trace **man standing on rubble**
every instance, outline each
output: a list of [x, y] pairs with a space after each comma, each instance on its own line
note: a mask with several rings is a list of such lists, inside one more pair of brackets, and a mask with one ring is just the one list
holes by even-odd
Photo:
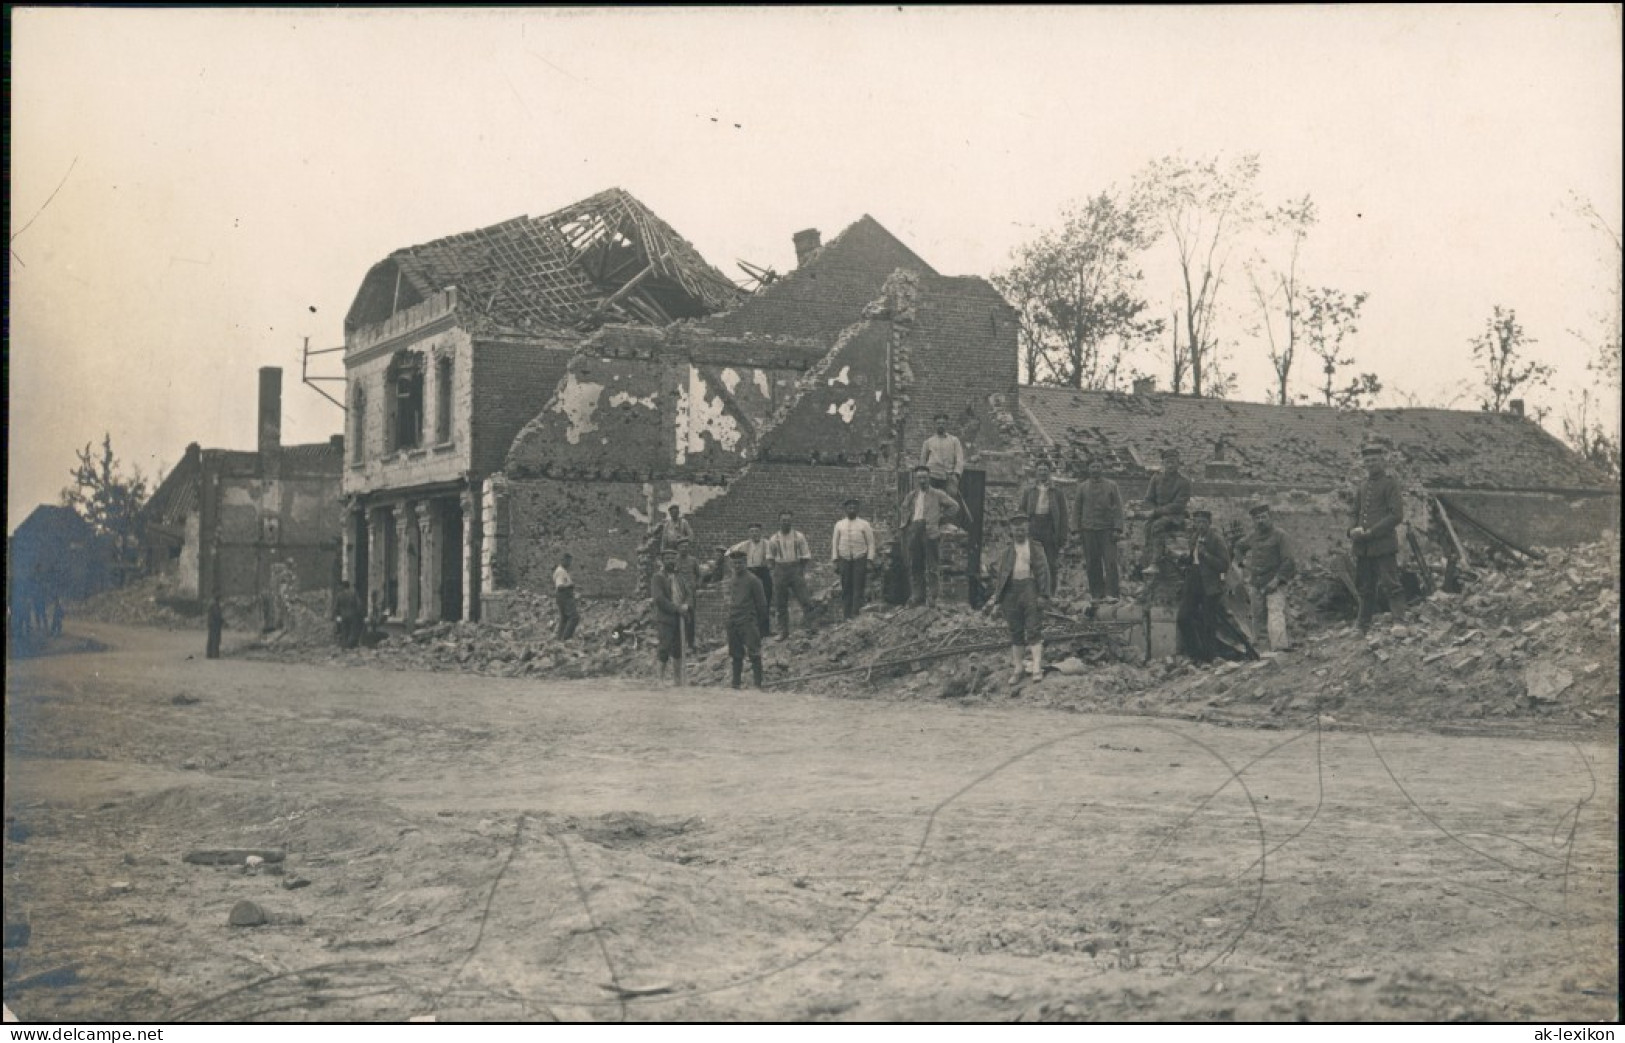
[[763, 667], [761, 653], [761, 637], [757, 621], [766, 614], [766, 597], [760, 582], [747, 566], [747, 553], [741, 549], [729, 551], [730, 575], [727, 588], [726, 633], [731, 666], [731, 684], [734, 689], [741, 688], [743, 661], [747, 655], [750, 660], [754, 685], [759, 690], [763, 685]]
[[[748, 527], [748, 539], [737, 544], [728, 551], [730, 555], [735, 551], [743, 551], [746, 556], [746, 567], [762, 584], [767, 605], [772, 605], [773, 593], [772, 566], [767, 556], [768, 540], [764, 538], [762, 524], [753, 521]], [[764, 606], [759, 624], [760, 634], [764, 639], [772, 635], [769, 610]]]
[[675, 658], [680, 672], [684, 653], [681, 631], [683, 620], [691, 608], [693, 592], [677, 570], [678, 553], [675, 547], [661, 553], [662, 567], [651, 579], [651, 596], [655, 609], [658, 636], [657, 653], [660, 680], [663, 685], [666, 681], [668, 662]]
[[802, 610], [803, 624], [816, 612], [807, 591], [805, 573], [811, 554], [806, 537], [792, 526], [792, 513], [784, 510], [780, 515], [780, 529], [768, 541], [768, 560], [771, 565], [776, 610], [779, 623], [779, 640], [786, 640], [789, 635], [789, 597], [793, 594]]
[[685, 621], [687, 650], [692, 653], [697, 652], [697, 601], [702, 579], [700, 566], [697, 558], [692, 555], [690, 540], [686, 538], [679, 538], [676, 545], [677, 552], [676, 571], [684, 580], [690, 593]]
[[675, 549], [680, 540], [692, 540], [693, 534], [689, 521], [682, 518], [679, 506], [673, 503], [668, 509], [668, 517], [660, 522], [658, 526], [659, 544], [658, 549], [662, 552], [669, 548]]
[[1086, 480], [1080, 484], [1075, 511], [1085, 560], [1091, 599], [1114, 601], [1120, 596], [1118, 544], [1124, 524], [1124, 508], [1119, 488], [1115, 482], [1105, 477], [1103, 466], [1097, 458], [1088, 463]]
[[220, 659], [222, 635], [224, 627], [224, 618], [223, 611], [219, 597], [215, 596], [211, 600], [207, 612], [207, 618], [206, 659]]
[[[1269, 598], [1296, 576], [1296, 565], [1284, 533], [1274, 527], [1270, 507], [1266, 504], [1257, 504], [1250, 508], [1254, 529], [1236, 544], [1236, 553], [1243, 561], [1254, 645], [1262, 650], [1269, 642]], [[1277, 598], [1278, 610], [1284, 612], [1284, 602]], [[1272, 651], [1284, 651], [1274, 647], [1270, 645]]]
[[1012, 673], [1010, 685], [1020, 684], [1024, 675], [1023, 652], [1030, 655], [1030, 674], [1036, 680], [1042, 679], [1043, 617], [1051, 592], [1051, 571], [1042, 545], [1030, 538], [1030, 519], [1020, 511], [1008, 520], [1011, 541], [1003, 550], [995, 567], [991, 596], [984, 611], [990, 615], [996, 606], [1001, 608], [1010, 633]]
[[1406, 611], [1405, 595], [1399, 580], [1397, 560], [1398, 548], [1397, 527], [1403, 519], [1402, 493], [1397, 480], [1386, 473], [1386, 451], [1381, 445], [1368, 444], [1361, 449], [1367, 476], [1357, 489], [1349, 535], [1356, 568], [1356, 586], [1359, 598], [1358, 626], [1362, 634], [1368, 630], [1377, 604], [1379, 592], [1387, 597], [1391, 613], [1396, 623], [1404, 621]]
[[868, 571], [871, 565], [878, 562], [878, 544], [871, 522], [859, 516], [860, 501], [855, 498], [844, 500], [846, 516], [835, 521], [831, 544], [831, 560], [837, 570], [841, 584], [843, 619], [850, 620], [856, 618], [863, 605]]
[[341, 581], [340, 588], [335, 600], [335, 617], [338, 627], [342, 648], [353, 649], [358, 647], [362, 636], [363, 616], [362, 606], [358, 597], [348, 581]]
[[1051, 485], [1052, 471], [1049, 464], [1041, 461], [1036, 466], [1036, 484], [1023, 491], [1019, 505], [1020, 512], [1028, 516], [1032, 538], [1042, 545], [1054, 579], [1058, 584], [1061, 554], [1066, 545], [1069, 532], [1069, 522], [1066, 498]]
[[953, 518], [958, 512], [957, 500], [945, 490], [933, 488], [929, 470], [924, 464], [915, 468], [915, 487], [905, 498], [901, 506], [898, 527], [904, 534], [903, 548], [910, 575], [910, 606], [935, 606], [939, 585], [939, 553], [942, 522]]
[[1150, 481], [1144, 501], [1151, 511], [1144, 527], [1144, 544], [1135, 571], [1135, 578], [1139, 578], [1155, 561], [1157, 545], [1163, 534], [1171, 527], [1168, 520], [1184, 516], [1191, 496], [1191, 483], [1189, 478], [1180, 472], [1181, 459], [1178, 451], [1170, 448], [1162, 452], [1162, 468]]
[[1211, 528], [1211, 511], [1199, 509], [1191, 512], [1192, 529], [1187, 564], [1176, 623], [1186, 654], [1201, 663], [1211, 662], [1217, 653], [1216, 627], [1223, 609], [1224, 584], [1223, 577], [1231, 561], [1224, 542]]
[[949, 416], [945, 413], [940, 413], [935, 416], [936, 433], [928, 437], [923, 444], [921, 462], [929, 472], [931, 486], [940, 489], [947, 489], [950, 495], [957, 499], [959, 495], [959, 483], [965, 466], [965, 452], [961, 440], [956, 436], [948, 433]]
[[573, 556], [566, 551], [562, 556], [553, 573], [556, 603], [559, 617], [555, 633], [559, 640], [566, 641], [572, 637], [580, 618], [573, 581], [569, 570], [573, 563]]

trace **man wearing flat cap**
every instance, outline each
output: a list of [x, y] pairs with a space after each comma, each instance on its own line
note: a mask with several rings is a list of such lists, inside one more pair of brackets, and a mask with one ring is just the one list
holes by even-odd
[[946, 488], [951, 495], [957, 498], [959, 494], [959, 482], [963, 472], [966, 458], [963, 444], [957, 436], [948, 432], [949, 416], [945, 413], [939, 413], [934, 417], [935, 433], [927, 438], [923, 445], [920, 461], [928, 470], [932, 487], [941, 489]]
[[674, 658], [678, 660], [679, 680], [684, 652], [682, 637], [683, 621], [689, 612], [694, 592], [677, 569], [678, 552], [674, 546], [661, 552], [661, 569], [651, 578], [650, 591], [655, 610], [658, 637], [657, 654], [660, 682], [665, 684], [668, 664]]
[[1162, 469], [1150, 480], [1144, 501], [1149, 510], [1149, 517], [1144, 528], [1144, 543], [1136, 570], [1136, 578], [1154, 563], [1160, 537], [1172, 527], [1174, 521], [1183, 517], [1187, 509], [1192, 490], [1190, 479], [1180, 471], [1181, 459], [1177, 450], [1169, 448], [1162, 451]]
[[[1275, 599], [1271, 608], [1271, 597], [1296, 575], [1296, 566], [1286, 536], [1274, 526], [1270, 507], [1266, 504], [1256, 504], [1249, 509], [1254, 529], [1237, 543], [1236, 554], [1243, 562], [1249, 605], [1254, 646], [1262, 650], [1269, 641], [1269, 617], [1272, 611], [1285, 612], [1284, 596]], [[1284, 633], [1284, 619], [1277, 623], [1277, 629]], [[1272, 651], [1284, 651], [1269, 644]]]
[[1028, 518], [1032, 537], [1043, 546], [1052, 571], [1052, 579], [1058, 580], [1060, 556], [1066, 545], [1069, 532], [1068, 500], [1052, 483], [1052, 469], [1047, 462], [1039, 461], [1035, 468], [1035, 484], [1022, 491], [1019, 508]]
[[932, 488], [929, 469], [923, 464], [915, 468], [915, 488], [904, 498], [899, 511], [898, 530], [902, 532], [905, 559], [910, 567], [910, 606], [935, 605], [939, 584], [939, 556], [941, 523], [954, 518], [959, 509], [956, 499], [943, 489]]
[[867, 575], [871, 564], [878, 563], [878, 543], [871, 522], [859, 516], [860, 502], [854, 497], [844, 501], [845, 516], [834, 523], [831, 544], [831, 560], [840, 578], [844, 618], [850, 620], [858, 615], [864, 602]]
[[1043, 614], [1052, 590], [1052, 573], [1042, 545], [1030, 537], [1030, 519], [1020, 511], [1008, 519], [1010, 543], [1005, 546], [995, 566], [990, 599], [983, 611], [991, 615], [995, 607], [1001, 609], [1009, 630], [1011, 642], [1012, 685], [1019, 684], [1024, 676], [1023, 651], [1030, 655], [1030, 672], [1034, 679], [1042, 679]]
[[1230, 555], [1223, 540], [1212, 529], [1211, 511], [1199, 509], [1191, 512], [1190, 548], [1177, 618], [1177, 627], [1186, 653], [1199, 662], [1211, 662], [1217, 653], [1216, 626], [1222, 612], [1224, 590], [1223, 577], [1230, 564]]
[[750, 660], [754, 685], [759, 689], [763, 686], [763, 671], [759, 622], [767, 613], [766, 596], [760, 581], [747, 566], [747, 551], [737, 548], [728, 553], [730, 574], [727, 585], [726, 635], [731, 665], [731, 685], [736, 689], [741, 687], [743, 662], [747, 655]]
[[1395, 623], [1403, 621], [1406, 612], [1405, 595], [1399, 580], [1397, 559], [1399, 546], [1396, 529], [1403, 519], [1403, 499], [1398, 481], [1386, 472], [1386, 450], [1381, 444], [1369, 443], [1360, 450], [1367, 475], [1357, 489], [1349, 532], [1359, 598], [1358, 626], [1362, 632], [1368, 631], [1380, 594], [1386, 595]]

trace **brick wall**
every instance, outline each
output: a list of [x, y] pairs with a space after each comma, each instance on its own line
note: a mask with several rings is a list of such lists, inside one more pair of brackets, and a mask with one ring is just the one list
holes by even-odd
[[469, 467], [478, 477], [499, 471], [518, 432], [542, 411], [553, 397], [580, 342], [566, 336], [550, 340], [479, 340], [473, 345], [472, 430], [472, 452]]
[[718, 545], [730, 545], [747, 537], [750, 522], [761, 522], [766, 533], [776, 529], [780, 510], [793, 511], [795, 527], [806, 535], [815, 560], [828, 561], [833, 523], [844, 515], [843, 500], [854, 495], [861, 500], [860, 514], [871, 521], [883, 543], [890, 534], [897, 510], [897, 475], [891, 468], [826, 466], [758, 462], [742, 477], [730, 485], [725, 495], [703, 505], [692, 518], [696, 539], [707, 555]]
[[827, 357], [803, 379], [803, 391], [761, 444], [760, 458], [771, 461], [798, 462], [822, 461], [890, 465], [894, 455], [891, 439], [891, 401], [887, 393], [888, 348], [891, 331], [890, 323], [866, 321], [850, 326]]
[[908, 402], [904, 411], [903, 440], [908, 462], [915, 462], [925, 439], [935, 431], [933, 418], [938, 412], [950, 415], [950, 432], [959, 435], [969, 454], [1004, 447], [989, 400], [992, 395], [1010, 395], [1017, 383], [1016, 326], [1009, 307], [991, 286], [981, 279], [933, 277], [922, 281], [916, 324], [908, 334], [908, 361], [913, 375], [907, 386]]

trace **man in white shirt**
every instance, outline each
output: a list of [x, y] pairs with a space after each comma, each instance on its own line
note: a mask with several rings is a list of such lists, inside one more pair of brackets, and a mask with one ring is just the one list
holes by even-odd
[[840, 577], [844, 618], [850, 620], [858, 615], [863, 604], [868, 570], [871, 563], [878, 563], [878, 544], [871, 522], [858, 516], [860, 503], [856, 498], [850, 498], [843, 502], [847, 516], [835, 522], [831, 544], [831, 559]]
[[817, 612], [808, 594], [805, 578], [806, 565], [812, 559], [806, 536], [792, 527], [792, 512], [785, 511], [780, 514], [780, 529], [768, 539], [767, 558], [773, 569], [774, 603], [779, 622], [779, 641], [787, 639], [790, 631], [788, 600], [792, 592], [801, 607], [803, 624]]
[[560, 641], [568, 640], [572, 637], [579, 622], [579, 611], [577, 607], [573, 582], [569, 569], [573, 562], [572, 554], [565, 552], [553, 573], [556, 602], [559, 614], [556, 635]]
[[910, 575], [910, 606], [935, 606], [939, 583], [939, 553], [942, 522], [953, 518], [960, 511], [956, 499], [945, 491], [932, 487], [927, 467], [922, 464], [915, 468], [916, 486], [903, 501], [899, 513], [898, 529], [903, 533], [903, 548]]
[[1030, 539], [1029, 518], [1019, 512], [1008, 520], [1011, 543], [1005, 547], [995, 568], [991, 596], [984, 611], [991, 614], [995, 607], [1001, 607], [1011, 635], [1012, 685], [1019, 684], [1024, 677], [1023, 646], [1031, 656], [1031, 674], [1035, 680], [1042, 678], [1042, 626], [1043, 614], [1052, 590], [1051, 571], [1042, 545]]
[[[748, 528], [749, 535], [747, 540], [739, 542], [729, 549], [729, 554], [742, 551], [745, 555], [746, 567], [762, 584], [767, 606], [773, 605], [773, 574], [772, 565], [767, 556], [768, 541], [763, 535], [763, 526], [757, 522], [751, 522]], [[760, 634], [763, 638], [772, 636], [769, 609], [764, 608], [759, 624]]]
[[949, 416], [943, 412], [935, 415], [936, 433], [925, 440], [922, 451], [921, 464], [927, 468], [933, 486], [940, 489], [945, 488], [957, 499], [959, 495], [959, 484], [965, 463], [965, 451], [962, 443], [958, 437], [948, 433]]

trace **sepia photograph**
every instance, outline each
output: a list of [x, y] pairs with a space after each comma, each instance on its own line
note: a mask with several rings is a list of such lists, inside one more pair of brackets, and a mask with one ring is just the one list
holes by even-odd
[[37, 1025], [899, 1023], [1610, 1025], [1619, 1022], [1622, 16], [1619, 4], [1333, 6], [300, 8], [8, 7], [7, 610], [4, 783], [4, 1020]]

